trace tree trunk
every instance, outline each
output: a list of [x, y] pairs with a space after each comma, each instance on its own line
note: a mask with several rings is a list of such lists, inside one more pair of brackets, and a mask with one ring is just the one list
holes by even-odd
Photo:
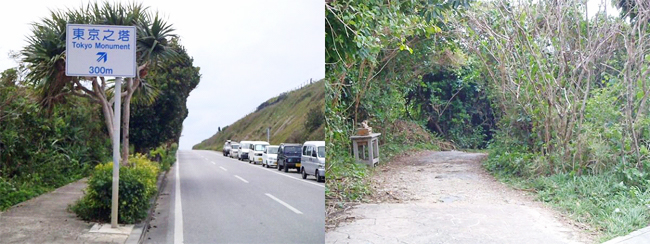
[[101, 104], [106, 126], [111, 142], [113, 143], [113, 133], [114, 135], [113, 126], [113, 116], [114, 116], [111, 104], [108, 100], [105, 93], [100, 87], [95, 79], [92, 83], [93, 92], [95, 92], [94, 96], [97, 100]]
[[121, 153], [122, 161], [122, 165], [127, 165], [128, 163], [129, 147], [130, 147], [129, 142], [129, 129], [130, 107], [130, 103], [131, 97], [128, 93], [124, 100], [122, 115], [122, 149]]
[[110, 104], [106, 101], [101, 101], [102, 109], [103, 114], [105, 119], [105, 123], [107, 127], [108, 135], [112, 142], [113, 139], [113, 132], [114, 134], [113, 127], [113, 115]]
[[137, 78], [127, 78], [127, 94], [123, 102], [122, 119], [122, 164], [127, 166], [128, 162], [128, 158], [130, 145], [129, 141], [130, 117], [130, 103], [132, 98], [135, 91], [139, 85], [140, 80]]
[[122, 112], [122, 150], [121, 154], [122, 158], [122, 165], [128, 165], [129, 148], [130, 148], [129, 140], [130, 108], [130, 104], [133, 93], [133, 86], [132, 88], [133, 78], [127, 78], [126, 81], [127, 81], [126, 88], [127, 94], [123, 102], [122, 107], [123, 105]]

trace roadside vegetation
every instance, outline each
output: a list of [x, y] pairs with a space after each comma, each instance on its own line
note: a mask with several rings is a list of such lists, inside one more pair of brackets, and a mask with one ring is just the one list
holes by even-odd
[[[130, 164], [125, 167], [120, 167], [118, 218], [118, 223], [132, 224], [145, 218], [150, 205], [149, 200], [157, 193], [157, 177], [160, 170], [160, 166], [152, 162], [143, 155], [136, 155], [131, 157]], [[111, 217], [113, 162], [106, 163], [97, 165], [88, 181], [88, 186], [83, 197], [69, 208], [84, 220], [109, 222]]]
[[137, 4], [129, 5], [106, 3], [91, 3], [78, 9], [55, 10], [46, 18], [34, 23], [31, 35], [27, 39], [26, 47], [12, 56], [20, 63], [18, 67], [6, 70], [1, 74], [0, 91], [0, 182], [0, 210], [4, 210], [16, 204], [80, 179], [90, 176], [84, 198], [71, 207], [81, 218], [91, 220], [107, 220], [110, 216], [103, 210], [110, 209], [110, 187], [112, 167], [111, 158], [111, 127], [107, 126], [113, 115], [106, 110], [106, 101], [112, 106], [112, 101], [100, 99], [94, 96], [112, 97], [114, 80], [88, 77], [65, 77], [65, 23], [108, 24], [133, 24], [139, 26], [138, 43], [139, 78], [125, 80], [123, 116], [131, 119], [122, 121], [129, 126], [122, 125], [122, 161], [120, 187], [120, 198], [129, 204], [120, 216], [120, 223], [131, 223], [142, 218], [148, 208], [149, 200], [156, 191], [156, 181], [158, 174], [168, 170], [174, 162], [183, 121], [187, 116], [186, 100], [190, 93], [198, 84], [200, 79], [199, 68], [193, 66], [193, 61], [172, 31], [172, 27], [146, 7]]
[[276, 145], [287, 142], [303, 143], [304, 141], [315, 140], [323, 140], [325, 124], [323, 111], [325, 94], [324, 81], [320, 80], [293, 91], [285, 92], [276, 97], [271, 98], [265, 102], [259, 105], [253, 113], [249, 114], [230, 125], [222, 127], [217, 127], [217, 133], [201, 142], [193, 146], [193, 149], [200, 149], [221, 151], [225, 142], [228, 140], [238, 141], [247, 140], [259, 140], [266, 141], [267, 135], [267, 128], [271, 127], [270, 138], [270, 145]]
[[[541, 2], [537, 1], [512, 2], [502, 0], [487, 2], [451, 1], [406, 2], [335, 1], [326, 5], [326, 137], [328, 153], [326, 201], [331, 212], [348, 202], [360, 201], [371, 192], [366, 182], [373, 170], [352, 162], [349, 137], [364, 119], [376, 131], [382, 133], [381, 142], [383, 163], [394, 153], [415, 148], [450, 148], [487, 150], [489, 156], [484, 166], [498, 178], [518, 188], [536, 192], [539, 200], [548, 203], [578, 222], [586, 224], [604, 240], [644, 227], [650, 222], [650, 159], [650, 118], [648, 114], [650, 48], [648, 39], [650, 8], [642, 1], [616, 1], [620, 15], [615, 16], [592, 8], [587, 12], [582, 1]], [[414, 133], [395, 125], [402, 123], [415, 126], [432, 134], [416, 133], [423, 138], [407, 138]]]
[[87, 176], [90, 171], [99, 162], [106, 161], [110, 153], [110, 142], [102, 125], [102, 118], [97, 106], [79, 98], [70, 97], [67, 104], [62, 104], [49, 110], [40, 106], [36, 92], [33, 87], [18, 84], [19, 74], [16, 69], [9, 69], [2, 72], [0, 86], [0, 210], [4, 210], [16, 204]]

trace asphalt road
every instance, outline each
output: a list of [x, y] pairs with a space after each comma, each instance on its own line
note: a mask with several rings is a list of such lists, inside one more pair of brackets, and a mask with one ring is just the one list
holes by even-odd
[[325, 219], [324, 200], [324, 184], [317, 182], [313, 176], [304, 181], [296, 171], [287, 173], [222, 156], [221, 152], [192, 150], [194, 151], [178, 151], [178, 161], [168, 175], [166, 187], [161, 193], [156, 210], [157, 217], [151, 223], [152, 227], [147, 236], [146, 242], [153, 243], [324, 243], [324, 223]]

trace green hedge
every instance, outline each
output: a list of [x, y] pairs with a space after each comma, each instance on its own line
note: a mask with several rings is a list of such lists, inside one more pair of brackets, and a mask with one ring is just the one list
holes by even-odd
[[[159, 166], [141, 155], [131, 156], [129, 160], [130, 165], [120, 167], [118, 222], [128, 224], [134, 223], [143, 219], [147, 216], [147, 211], [151, 197], [156, 193], [157, 189], [156, 183], [158, 174], [160, 170]], [[71, 210], [84, 220], [101, 221], [110, 221], [112, 194], [112, 174], [113, 162], [97, 165], [88, 181], [88, 187], [86, 188], [84, 197], [71, 207]]]

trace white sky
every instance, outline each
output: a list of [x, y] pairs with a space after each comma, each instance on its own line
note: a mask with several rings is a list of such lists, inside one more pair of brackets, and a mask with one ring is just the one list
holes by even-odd
[[[188, 0], [178, 1], [162, 0], [158, 1], [142, 0], [143, 5], [162, 13], [175, 28], [190, 56], [194, 57], [194, 65], [200, 67], [201, 81], [188, 99], [187, 104], [190, 113], [184, 121], [180, 149], [188, 149], [217, 132], [217, 127], [223, 127], [233, 123], [255, 109], [258, 105], [272, 97], [296, 87], [310, 79], [317, 80], [324, 78], [325, 74], [324, 62], [324, 0], [288, 0], [204, 1]], [[18, 51], [26, 45], [26, 37], [30, 34], [31, 28], [30, 24], [48, 16], [49, 10], [72, 8], [79, 8], [89, 0], [24, 0], [22, 1], [5, 1], [0, 9], [0, 23], [4, 23], [0, 40], [0, 72], [18, 65], [7, 56], [10, 51]], [[110, 1], [128, 3], [129, 1]]]
[[596, 12], [600, 9], [608, 11], [607, 12], [608, 16], [619, 16], [620, 12], [617, 8], [613, 5], [611, 0], [587, 0], [587, 8], [588, 14], [590, 18], [594, 16]]

